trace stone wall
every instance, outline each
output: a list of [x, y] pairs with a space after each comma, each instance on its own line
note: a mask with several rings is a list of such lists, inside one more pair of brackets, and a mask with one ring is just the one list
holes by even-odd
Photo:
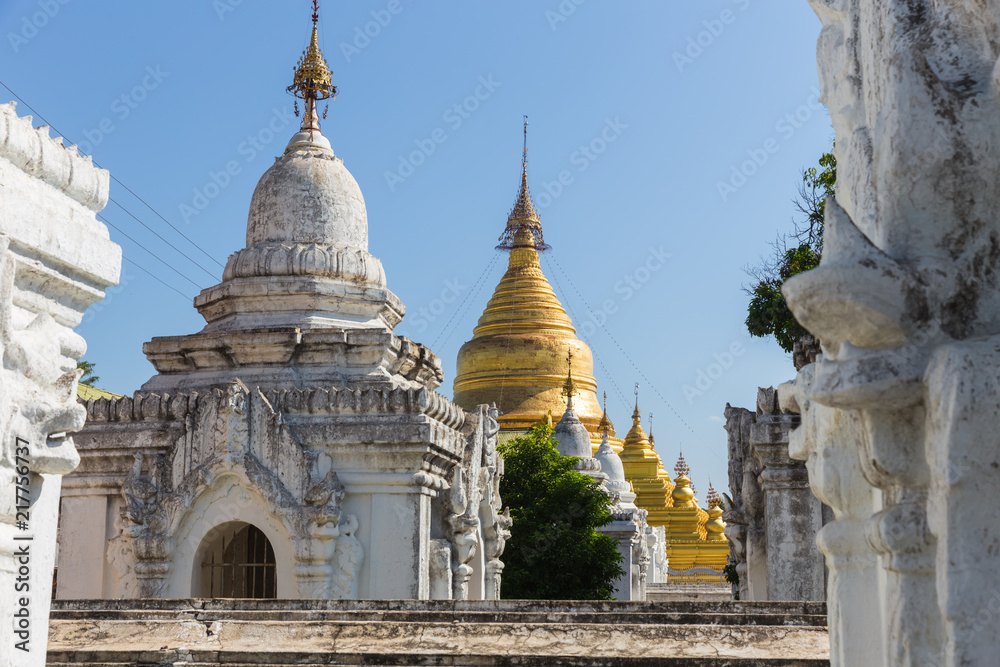
[[824, 522], [824, 508], [810, 491], [805, 464], [789, 458], [789, 432], [799, 424], [799, 415], [780, 410], [776, 389], [759, 388], [756, 412], [727, 405], [725, 413], [729, 447], [730, 489], [732, 496], [726, 502], [726, 534], [731, 544], [730, 563], [734, 564], [739, 578], [738, 591], [742, 600], [824, 600], [826, 596], [826, 579], [823, 559], [816, 546], [816, 537]]
[[61, 477], [74, 469], [80, 460], [69, 434], [83, 427], [86, 410], [75, 401], [79, 372], [75, 365], [86, 349], [85, 341], [74, 331], [87, 307], [103, 298], [104, 290], [117, 283], [121, 259], [120, 248], [110, 241], [107, 229], [95, 216], [107, 204], [109, 176], [60, 140], [50, 138], [47, 127], [33, 128], [30, 117], [18, 118], [14, 103], [0, 105], [0, 352], [3, 358], [0, 382], [0, 633], [0, 666], [45, 664], [46, 634], [56, 546], [57, 517]]

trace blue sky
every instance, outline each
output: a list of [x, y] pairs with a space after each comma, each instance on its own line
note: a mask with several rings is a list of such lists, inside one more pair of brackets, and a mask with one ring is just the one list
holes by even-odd
[[[519, 180], [522, 114], [529, 115], [529, 178], [551, 250], [542, 267], [600, 361], [595, 372], [620, 436], [628, 430], [635, 381], [644, 415], [653, 413], [657, 447], [670, 470], [682, 446], [702, 498], [710, 477], [719, 490], [727, 486], [726, 443], [721, 417], [726, 403], [753, 408], [757, 387], [781, 383], [795, 374], [790, 358], [772, 340], [751, 339], [745, 330], [744, 267], [768, 252], [768, 242], [791, 226], [795, 189], [802, 170], [830, 148], [833, 133], [826, 109], [818, 104], [815, 44], [821, 25], [806, 3], [751, 0], [662, 1], [510, 0], [503, 3], [399, 0], [322, 2], [321, 43], [340, 91], [323, 129], [363, 189], [368, 208], [371, 252], [382, 259], [391, 287], [409, 309], [397, 332], [431, 346], [445, 364], [443, 392], [450, 397], [457, 351], [470, 334], [507, 262], [494, 250]], [[136, 391], [154, 372], [140, 348], [153, 336], [193, 333], [205, 324], [190, 303], [199, 288], [217, 283], [227, 255], [243, 246], [249, 200], [257, 181], [297, 128], [285, 88], [310, 33], [308, 0], [186, 0], [158, 3], [111, 0], [5, 0], [0, 6], [0, 78], [71, 141], [85, 147], [115, 177], [110, 196], [167, 241], [162, 240], [113, 203], [102, 215], [157, 256], [158, 260], [112, 229], [126, 256], [178, 291], [173, 291], [126, 261], [121, 285], [88, 312], [81, 327], [104, 388], [123, 393]], [[157, 216], [157, 212], [199, 246], [195, 247]]]

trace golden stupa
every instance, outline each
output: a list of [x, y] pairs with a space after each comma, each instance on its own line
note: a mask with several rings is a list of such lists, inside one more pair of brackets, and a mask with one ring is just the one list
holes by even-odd
[[571, 351], [574, 362], [573, 374], [576, 393], [575, 408], [579, 418], [599, 444], [602, 414], [597, 395], [597, 385], [593, 373], [593, 357], [589, 347], [577, 337], [572, 322], [540, 268], [539, 252], [546, 250], [539, 216], [531, 201], [527, 178], [527, 151], [525, 142], [520, 189], [497, 248], [510, 251], [508, 267], [473, 332], [473, 337], [459, 349], [453, 401], [469, 411], [479, 404], [497, 404], [501, 429], [528, 429], [551, 413], [557, 419], [565, 410], [563, 388], [568, 371], [567, 348]]
[[661, 459], [641, 426], [641, 415], [638, 405], [638, 391], [637, 389], [636, 404], [632, 417], [632, 426], [624, 440], [621, 458], [626, 478], [631, 484], [637, 496], [634, 502], [639, 507], [648, 510], [647, 523], [651, 526], [667, 526], [670, 520], [671, 492], [675, 489], [668, 474], [664, 469]]

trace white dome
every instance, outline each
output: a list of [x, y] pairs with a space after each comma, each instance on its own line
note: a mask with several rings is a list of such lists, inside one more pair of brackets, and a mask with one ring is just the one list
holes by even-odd
[[614, 452], [609, 443], [605, 440], [594, 456], [601, 464], [601, 469], [609, 478], [609, 485], [616, 484], [624, 485], [626, 491], [628, 486], [626, 481], [623, 464], [618, 454]]
[[311, 135], [301, 132], [292, 139], [285, 152], [262, 176], [253, 194], [248, 220], [246, 241], [248, 248], [265, 243], [297, 243], [347, 246], [368, 251], [368, 232], [365, 202], [358, 184], [339, 158], [335, 156], [326, 139], [318, 130]]
[[636, 494], [631, 491], [631, 486], [626, 479], [623, 464], [620, 457], [613, 449], [610, 444], [607, 432], [605, 431], [601, 445], [593, 457], [600, 462], [602, 472], [608, 476], [606, 487], [609, 491], [620, 495], [623, 506], [631, 508]]
[[591, 458], [592, 450], [589, 432], [579, 419], [572, 407], [568, 406], [564, 414], [555, 428], [553, 436], [557, 443], [557, 449], [561, 455], [580, 458]]

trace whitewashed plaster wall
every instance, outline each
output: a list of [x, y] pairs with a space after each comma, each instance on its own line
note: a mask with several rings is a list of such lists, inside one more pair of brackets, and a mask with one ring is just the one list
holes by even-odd
[[787, 281], [783, 291], [795, 316], [822, 342], [823, 356], [801, 370], [794, 384], [778, 388], [784, 408], [802, 412], [802, 425], [790, 434], [794, 455], [807, 458], [813, 490], [833, 508], [837, 520], [822, 530], [819, 541], [828, 563], [832, 665], [949, 666], [996, 665], [1000, 631], [994, 610], [1000, 582], [1000, 514], [975, 511], [1000, 499], [1000, 448], [995, 443], [1000, 424], [1000, 183], [1000, 3], [995, 0], [811, 0], [823, 24], [818, 50], [822, 92], [836, 131], [837, 195], [827, 201], [824, 250], [820, 267]]
[[[75, 147], [64, 147], [61, 139], [50, 139], [47, 127], [33, 128], [30, 117], [18, 118], [14, 103], [0, 105], [0, 352], [4, 362], [0, 375], [0, 626], [0, 666], [43, 665], [45, 661], [61, 477], [74, 469], [80, 459], [68, 434], [83, 427], [86, 410], [76, 403], [77, 361], [86, 351], [85, 341], [73, 331], [87, 307], [103, 298], [105, 289], [118, 283], [121, 253], [95, 215], [108, 203], [108, 172], [94, 168], [89, 158], [80, 157]], [[17, 486], [27, 490], [27, 504], [18, 499]]]

